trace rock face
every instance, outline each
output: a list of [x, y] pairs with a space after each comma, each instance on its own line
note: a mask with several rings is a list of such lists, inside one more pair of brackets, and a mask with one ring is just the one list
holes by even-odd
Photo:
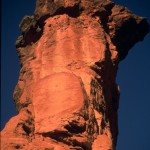
[[108, 0], [37, 0], [34, 16], [28, 16], [24, 17], [20, 24], [22, 35], [17, 39], [16, 44], [17, 50], [20, 60], [21, 68], [18, 82], [14, 92], [14, 100], [18, 111], [18, 115], [11, 118], [1, 133], [2, 137], [2, 150], [12, 150], [16, 149], [31, 150], [115, 150], [118, 132], [117, 119], [117, 112], [119, 101], [119, 88], [115, 81], [117, 71], [118, 63], [125, 58], [130, 48], [137, 42], [143, 40], [144, 36], [149, 32], [149, 26], [146, 19], [135, 15], [125, 7], [119, 6]]

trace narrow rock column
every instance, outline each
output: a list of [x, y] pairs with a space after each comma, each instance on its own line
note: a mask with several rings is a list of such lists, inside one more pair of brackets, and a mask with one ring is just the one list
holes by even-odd
[[18, 115], [12, 118], [6, 125], [2, 132], [2, 150], [8, 149], [41, 150], [115, 150], [117, 142], [118, 129], [117, 120], [117, 113], [119, 102], [119, 87], [116, 83], [116, 77], [118, 65], [126, 56], [130, 48], [137, 42], [143, 40], [144, 36], [149, 32], [149, 26], [145, 18], [136, 16], [126, 8], [115, 4], [109, 0], [48, 0], [37, 0], [34, 16], [25, 16], [21, 22], [20, 27], [22, 34], [16, 41], [16, 46], [21, 66], [19, 79], [14, 92], [14, 100], [18, 111]]

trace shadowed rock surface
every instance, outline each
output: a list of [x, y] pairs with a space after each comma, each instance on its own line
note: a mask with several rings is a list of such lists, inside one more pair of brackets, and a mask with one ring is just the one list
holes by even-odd
[[34, 16], [25, 16], [19, 26], [21, 30], [22, 34], [16, 41], [16, 46], [21, 66], [19, 79], [14, 92], [14, 100], [19, 114], [10, 119], [1, 133], [1, 146], [2, 150], [13, 150], [17, 149], [28, 150], [116, 150], [118, 130], [117, 121], [117, 113], [119, 102], [119, 87], [115, 81], [119, 62], [126, 57], [130, 48], [136, 43], [143, 40], [145, 36], [149, 31], [149, 25], [146, 19], [135, 15], [125, 7], [117, 5], [109, 0], [37, 0], [35, 9]]

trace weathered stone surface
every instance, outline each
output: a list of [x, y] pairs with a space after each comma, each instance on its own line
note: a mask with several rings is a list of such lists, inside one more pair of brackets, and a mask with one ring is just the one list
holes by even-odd
[[1, 133], [2, 137], [2, 150], [22, 149], [27, 150], [74, 150], [115, 150], [118, 132], [117, 119], [117, 113], [119, 101], [119, 88], [115, 81], [117, 71], [118, 63], [125, 58], [130, 48], [137, 42], [143, 40], [144, 36], [149, 32], [149, 26], [145, 18], [136, 16], [125, 7], [119, 6], [108, 0], [47, 0], [37, 0], [34, 16], [27, 16], [21, 21], [20, 26], [22, 34], [16, 42], [17, 51], [20, 59], [21, 68], [18, 82], [14, 92], [14, 100], [18, 111], [18, 115], [10, 119]]

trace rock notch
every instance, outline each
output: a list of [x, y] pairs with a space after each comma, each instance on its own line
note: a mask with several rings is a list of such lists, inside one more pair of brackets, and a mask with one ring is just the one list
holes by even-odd
[[19, 114], [11, 118], [1, 133], [2, 139], [2, 150], [12, 150], [16, 149], [29, 150], [115, 150], [117, 141], [118, 130], [117, 119], [117, 113], [119, 102], [119, 88], [115, 81], [118, 65], [127, 55], [130, 48], [136, 43], [142, 40], [149, 31], [149, 25], [146, 19], [135, 15], [125, 7], [117, 5], [109, 0], [37, 0], [34, 16], [25, 16], [19, 26], [21, 30], [22, 34], [16, 41], [16, 47], [20, 60], [21, 68], [18, 82], [15, 89], [13, 97]]

